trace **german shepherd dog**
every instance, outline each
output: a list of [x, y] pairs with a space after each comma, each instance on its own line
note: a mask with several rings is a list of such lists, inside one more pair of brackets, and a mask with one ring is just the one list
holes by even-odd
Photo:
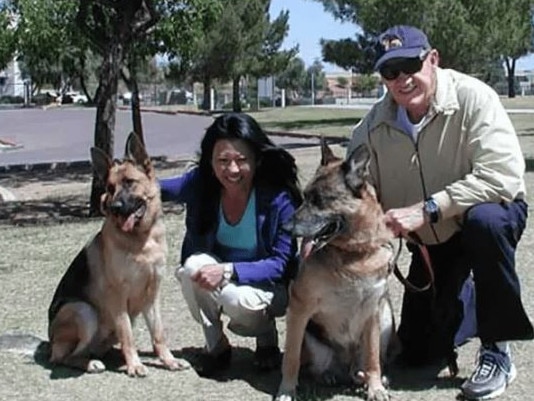
[[374, 188], [369, 181], [369, 167], [370, 154], [367, 146], [363, 145], [356, 149], [346, 162], [336, 157], [323, 139], [321, 143], [322, 159], [314, 177], [304, 190], [304, 201], [286, 227], [296, 236], [304, 238], [300, 270], [291, 287], [287, 318], [287, 328], [281, 380], [276, 401], [295, 400], [300, 365], [307, 365], [316, 380], [327, 384], [354, 383], [367, 385], [368, 400], [382, 401], [390, 399], [382, 381], [382, 365], [386, 360], [394, 342], [394, 319], [388, 293], [387, 281], [394, 252], [389, 244], [393, 237], [392, 232], [385, 226], [382, 208], [378, 202]]
[[106, 368], [100, 358], [116, 344], [120, 344], [128, 376], [146, 376], [147, 369], [140, 359], [133, 340], [132, 324], [136, 316], [143, 314], [151, 335], [154, 352], [168, 369], [179, 370], [188, 367], [187, 362], [175, 359], [166, 345], [160, 313], [159, 296], [161, 276], [166, 263], [167, 248], [159, 188], [152, 163], [139, 138], [132, 132], [127, 139], [125, 157], [122, 161], [111, 161], [104, 152], [97, 148], [91, 148], [92, 163], [98, 177], [105, 182], [106, 191], [101, 198], [101, 209], [105, 217], [102, 228], [74, 259], [58, 285], [48, 311], [50, 345], [51, 349], [50, 362], [80, 369], [92, 373], [102, 372]]

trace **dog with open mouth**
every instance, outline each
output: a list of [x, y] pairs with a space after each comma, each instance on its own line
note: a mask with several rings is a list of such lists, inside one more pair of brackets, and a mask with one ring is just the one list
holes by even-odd
[[384, 223], [383, 212], [369, 178], [368, 167], [371, 154], [365, 144], [356, 149], [346, 161], [336, 157], [323, 138], [321, 142], [322, 159], [315, 175], [304, 191], [304, 201], [286, 228], [296, 236], [304, 238], [301, 252], [302, 260], [298, 275], [292, 284], [286, 320], [287, 324], [281, 382], [276, 401], [296, 400], [296, 387], [301, 364], [306, 365], [317, 380], [329, 384], [366, 384], [369, 401], [384, 401], [390, 399], [382, 379], [382, 368], [395, 349], [394, 320], [388, 293], [388, 281], [395, 250], [389, 245], [394, 236]]
[[114, 345], [119, 344], [125, 360], [128, 376], [146, 376], [147, 369], [140, 359], [134, 343], [132, 323], [139, 314], [143, 314], [151, 336], [154, 352], [168, 369], [179, 370], [190, 367], [186, 361], [174, 358], [165, 341], [159, 301], [160, 284], [167, 257], [167, 248], [159, 188], [152, 163], [140, 139], [133, 132], [127, 139], [125, 157], [122, 161], [113, 161], [99, 148], [91, 148], [92, 163], [98, 177], [105, 182], [105, 192], [101, 198], [101, 209], [105, 217], [102, 228], [90, 242], [80, 251], [63, 276], [54, 294], [48, 313], [49, 321], [50, 363], [65, 365], [91, 373], [104, 372], [105, 366], [101, 359]]

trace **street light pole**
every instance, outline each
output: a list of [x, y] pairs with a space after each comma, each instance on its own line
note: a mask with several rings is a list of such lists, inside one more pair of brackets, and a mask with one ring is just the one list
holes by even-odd
[[312, 69], [311, 74], [311, 104], [314, 105], [315, 103], [315, 87], [314, 76], [314, 72]]

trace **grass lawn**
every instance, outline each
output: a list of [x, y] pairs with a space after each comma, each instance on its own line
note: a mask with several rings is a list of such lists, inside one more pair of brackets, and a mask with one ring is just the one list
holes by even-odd
[[353, 126], [366, 114], [367, 110], [318, 107], [288, 107], [283, 109], [279, 108], [262, 109], [261, 111], [249, 113], [269, 131], [278, 131], [320, 134], [331, 136], [348, 137]]
[[[249, 113], [267, 129], [272, 131], [305, 132], [343, 136], [349, 136], [352, 128], [369, 110], [361, 109], [352, 109], [304, 106], [299, 107], [273, 108], [266, 108], [256, 112]], [[509, 115], [519, 135], [527, 132], [534, 133], [534, 116], [528, 113], [513, 113]], [[506, 108], [513, 109], [534, 109], [534, 96], [533, 99], [501, 99]]]
[[[280, 380], [280, 372], [260, 373], [251, 367], [255, 339], [239, 337], [229, 332], [229, 337], [234, 349], [232, 364], [229, 370], [216, 379], [202, 379], [192, 370], [172, 372], [162, 369], [151, 353], [150, 339], [144, 322], [140, 318], [134, 329], [136, 343], [142, 352], [141, 359], [149, 365], [149, 375], [143, 379], [132, 379], [111, 364], [111, 370], [97, 375], [82, 374], [71, 369], [51, 366], [42, 353], [32, 356], [28, 343], [47, 339], [47, 309], [57, 283], [70, 262], [82, 246], [100, 227], [101, 219], [83, 219], [61, 224], [28, 224], [24, 226], [0, 225], [0, 279], [3, 283], [0, 295], [0, 366], [3, 372], [0, 389], [0, 399], [14, 401], [60, 401], [83, 400], [87, 401], [114, 400], [144, 401], [148, 399], [164, 400], [215, 401], [230, 399], [241, 401], [268, 401], [275, 392]], [[184, 232], [183, 214], [167, 212], [165, 218], [169, 247], [168, 268], [165, 272], [162, 285], [162, 312], [169, 345], [177, 357], [191, 358], [201, 350], [203, 339], [200, 327], [192, 319], [173, 274]], [[396, 401], [452, 401], [456, 399], [458, 386], [472, 370], [478, 343], [473, 341], [461, 348], [459, 353], [460, 375], [454, 379], [436, 377], [433, 369], [404, 369], [394, 368], [389, 372], [392, 399]], [[530, 375], [534, 358], [533, 342], [513, 342], [512, 347], [519, 376], [499, 401], [527, 400], [534, 388]], [[534, 275], [531, 268], [534, 245], [533, 221], [529, 221], [518, 250], [517, 263], [521, 279], [523, 297], [528, 314], [534, 316]], [[324, 386], [314, 383], [304, 374], [300, 379], [299, 401], [348, 401], [365, 400], [365, 394], [350, 386]], [[293, 150], [306, 183], [319, 161], [319, 151], [317, 147]], [[402, 288], [397, 280], [390, 279], [390, 287], [395, 313], [398, 319], [401, 302]], [[280, 344], [285, 342], [285, 319], [281, 317], [278, 321]], [[527, 176], [528, 193], [534, 193], [533, 173]], [[400, 261], [401, 268], [407, 269], [407, 252], [403, 252]], [[9, 341], [2, 334], [12, 333], [18, 341]], [[344, 149], [336, 146], [333, 150], [342, 156]]]
[[[350, 137], [353, 126], [369, 111], [364, 109], [352, 109], [300, 106], [302, 107], [271, 108], [266, 108], [256, 112], [249, 113], [269, 131], [274, 132], [289, 132], [341, 137]], [[515, 112], [509, 114], [513, 124], [516, 129], [524, 154], [530, 158], [534, 156], [534, 114], [528, 113]], [[523, 97], [514, 99], [500, 98], [507, 109], [534, 109], [534, 97]]]

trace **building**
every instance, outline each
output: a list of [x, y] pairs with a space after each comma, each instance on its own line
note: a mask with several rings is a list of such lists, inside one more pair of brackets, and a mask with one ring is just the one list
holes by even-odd
[[17, 96], [24, 97], [25, 84], [20, 70], [19, 65], [15, 58], [8, 64], [5, 70], [0, 71], [0, 97], [7, 96]]

